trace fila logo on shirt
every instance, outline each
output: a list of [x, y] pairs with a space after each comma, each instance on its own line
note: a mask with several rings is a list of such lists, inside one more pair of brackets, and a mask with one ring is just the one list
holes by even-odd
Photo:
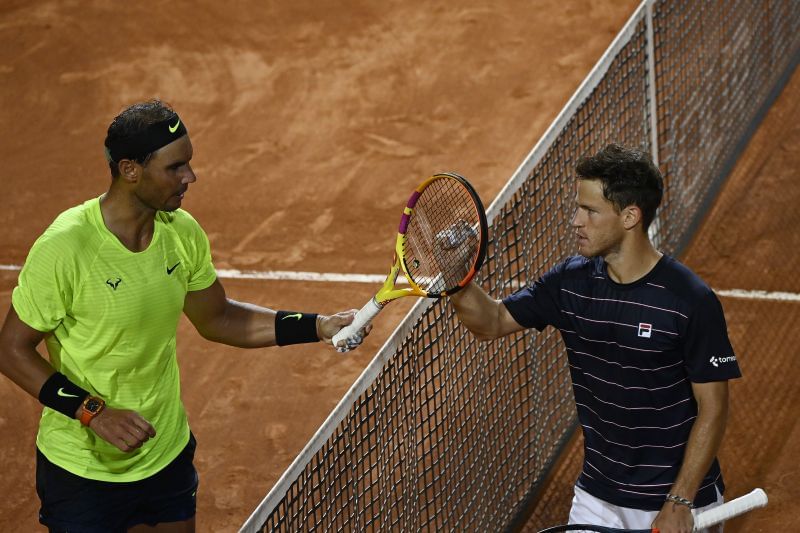
[[651, 338], [652, 328], [652, 324], [646, 323], [639, 323], [638, 330], [638, 336], [645, 338]]
[[735, 362], [737, 357], [733, 356], [721, 357], [712, 356], [709, 361], [714, 367], [719, 367], [719, 363]]

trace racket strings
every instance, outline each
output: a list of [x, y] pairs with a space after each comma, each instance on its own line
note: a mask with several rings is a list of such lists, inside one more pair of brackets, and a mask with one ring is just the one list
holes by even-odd
[[413, 280], [424, 290], [430, 293], [442, 293], [457, 287], [465, 278], [477, 261], [480, 224], [478, 208], [469, 190], [457, 180], [445, 178], [432, 181], [422, 192], [410, 217], [403, 254], [406, 268]]

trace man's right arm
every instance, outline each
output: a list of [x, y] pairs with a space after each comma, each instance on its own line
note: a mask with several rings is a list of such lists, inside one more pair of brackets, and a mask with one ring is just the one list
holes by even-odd
[[46, 334], [29, 327], [19, 318], [14, 308], [10, 308], [0, 333], [0, 372], [6, 376], [33, 397], [37, 398], [42, 386], [55, 371], [51, 365], [44, 358], [40, 356], [36, 348]]
[[[56, 371], [49, 362], [40, 355], [36, 348], [46, 334], [32, 328], [20, 319], [14, 308], [10, 306], [6, 319], [0, 331], [0, 372], [35, 398], [39, 398], [43, 386]], [[89, 427], [102, 438], [123, 451], [128, 452], [140, 447], [148, 440], [155, 436], [155, 430], [151, 424], [134, 411], [116, 409], [107, 407], [91, 420]], [[81, 407], [71, 414], [73, 418], [80, 418]]]
[[450, 297], [459, 318], [466, 328], [480, 340], [489, 341], [516, 332], [527, 329], [519, 324], [513, 317], [501, 300], [496, 300], [492, 298], [481, 288], [475, 282], [471, 282], [461, 290]]

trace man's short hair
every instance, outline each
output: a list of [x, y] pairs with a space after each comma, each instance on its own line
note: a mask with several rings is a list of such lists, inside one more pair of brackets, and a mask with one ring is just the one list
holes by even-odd
[[[140, 133], [153, 124], [160, 122], [174, 115], [173, 109], [167, 104], [157, 99], [136, 103], [126, 108], [114, 118], [108, 128], [105, 143], [106, 149], [118, 140], [128, 138]], [[107, 156], [112, 177], [116, 178], [120, 175], [118, 163]], [[153, 152], [133, 158], [133, 160], [145, 166]]]
[[636, 205], [642, 212], [643, 229], [647, 230], [655, 217], [656, 210], [660, 204], [663, 196], [663, 179], [661, 173], [647, 152], [625, 147], [611, 143], [593, 155], [581, 157], [576, 166], [577, 178], [583, 179], [601, 180], [604, 196], [619, 211], [630, 205]]

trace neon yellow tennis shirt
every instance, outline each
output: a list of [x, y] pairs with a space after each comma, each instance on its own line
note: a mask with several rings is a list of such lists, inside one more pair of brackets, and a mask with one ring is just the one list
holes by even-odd
[[19, 317], [32, 328], [49, 333], [45, 338], [52, 365], [77, 385], [105, 399], [110, 407], [137, 411], [154, 426], [158, 435], [133, 452], [125, 453], [98, 437], [92, 430], [50, 408], [43, 408], [36, 446], [53, 463], [77, 475], [91, 479], [109, 481], [134, 481], [149, 477], [170, 463], [189, 441], [189, 426], [180, 395], [179, 371], [176, 356], [177, 327], [187, 292], [209, 287], [216, 280], [208, 239], [199, 224], [185, 211], [157, 212], [152, 240], [147, 250], [132, 253], [107, 229], [102, 218], [98, 197], [61, 213], [33, 245], [12, 295], [12, 304]]

